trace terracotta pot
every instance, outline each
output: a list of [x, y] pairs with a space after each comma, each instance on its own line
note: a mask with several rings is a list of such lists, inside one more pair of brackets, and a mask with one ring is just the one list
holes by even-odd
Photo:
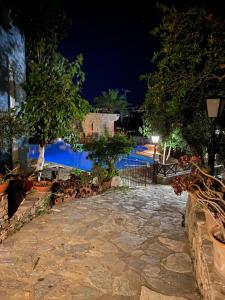
[[[35, 190], [39, 191], [40, 192], [48, 192], [50, 191], [52, 186], [52, 182], [48, 181], [34, 181], [34, 183], [32, 189]], [[40, 185], [43, 184], [43, 186]]]
[[4, 193], [7, 189], [9, 185], [9, 182], [7, 181], [0, 184], [0, 193]]
[[25, 179], [24, 182], [24, 188], [25, 192], [26, 192], [30, 191], [33, 187], [34, 183], [34, 180], [29, 179]]
[[55, 197], [54, 203], [55, 205], [59, 205], [63, 203], [63, 198], [61, 197], [57, 197], [56, 199]]
[[217, 238], [216, 233], [217, 235], [220, 231], [221, 230], [217, 227], [214, 227], [211, 231], [210, 233], [213, 244], [213, 251], [214, 265], [216, 270], [219, 274], [225, 278], [225, 242], [222, 241]]

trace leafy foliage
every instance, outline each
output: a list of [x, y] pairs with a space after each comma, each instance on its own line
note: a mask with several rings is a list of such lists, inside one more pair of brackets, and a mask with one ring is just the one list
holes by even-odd
[[109, 136], [101, 136], [98, 140], [94, 140], [89, 144], [86, 145], [86, 150], [89, 151], [89, 158], [93, 160], [95, 165], [99, 166], [107, 171], [106, 180], [110, 180], [113, 176], [117, 175], [117, 171], [115, 165], [116, 161], [118, 160], [121, 155], [128, 155], [131, 150], [133, 145], [133, 141], [129, 138], [121, 134], [117, 134], [113, 137]]
[[94, 99], [94, 102], [96, 106], [99, 110], [103, 112], [114, 113], [118, 112], [123, 114], [127, 111], [127, 107], [128, 103], [127, 102], [126, 97], [124, 94], [120, 94], [120, 91], [117, 89], [110, 89], [107, 91], [103, 91], [102, 94]]
[[9, 145], [9, 143], [11, 143], [13, 138], [18, 138], [22, 135], [26, 135], [26, 127], [23, 121], [18, 118], [17, 117], [17, 113], [15, 109], [11, 109], [8, 111], [0, 111], [0, 148], [3, 149]]
[[[81, 98], [79, 94], [82, 83], [84, 80], [84, 74], [81, 69], [83, 58], [80, 54], [73, 63], [69, 63], [63, 56], [58, 53], [54, 53], [52, 57], [50, 57], [42, 63], [30, 63], [30, 71], [26, 82], [24, 85], [27, 95], [26, 102], [23, 103], [21, 112], [23, 117], [29, 125], [31, 135], [35, 137], [40, 145], [44, 145], [58, 137], [64, 137], [70, 139], [77, 137], [76, 136], [75, 128], [73, 126], [75, 120], [81, 120], [84, 115], [88, 112], [89, 104]], [[76, 83], [72, 82], [75, 78]]]
[[58, 0], [50, 0], [48, 1], [40, 0], [34, 4], [35, 3], [24, 1], [13, 1], [11, 4], [13, 16], [14, 23], [23, 31], [25, 36], [26, 50], [26, 57], [28, 61], [38, 62], [41, 63], [45, 59], [46, 55], [51, 56], [52, 52], [57, 50], [59, 43], [65, 36], [65, 26], [71, 23], [62, 6], [62, 2]]
[[149, 120], [147, 119], [143, 119], [143, 123], [142, 127], [139, 127], [139, 131], [142, 135], [143, 136], [148, 137], [148, 138], [152, 136], [152, 126]]
[[[146, 111], [146, 118], [150, 120], [153, 128], [157, 128], [160, 132], [160, 135], [165, 137], [170, 133], [173, 127], [180, 127], [183, 135], [189, 144], [200, 144], [203, 146], [207, 146], [209, 142], [210, 125], [207, 120], [205, 98], [216, 94], [221, 97], [225, 96], [224, 82], [225, 76], [225, 24], [224, 20], [203, 9], [196, 8], [192, 8], [182, 12], [175, 9], [162, 6], [162, 23], [151, 32], [160, 42], [160, 49], [154, 53], [152, 61], [156, 68], [155, 72], [141, 77], [147, 79], [148, 87], [145, 102], [143, 106]], [[197, 127], [197, 123], [202, 125]]]
[[165, 139], [166, 144], [173, 150], [179, 149], [183, 150], [184, 149], [188, 150], [188, 146], [182, 135], [180, 128], [173, 128], [170, 134], [167, 139]]

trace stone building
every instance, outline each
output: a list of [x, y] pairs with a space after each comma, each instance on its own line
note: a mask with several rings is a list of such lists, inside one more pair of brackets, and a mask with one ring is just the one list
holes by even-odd
[[1, 7], [0, 20], [0, 110], [5, 111], [13, 107], [17, 104], [24, 100], [25, 96], [24, 92], [21, 86], [25, 79], [26, 70], [25, 57], [25, 40], [23, 34], [18, 27], [13, 26], [10, 16], [10, 9]]
[[102, 135], [106, 133], [113, 137], [114, 133], [114, 122], [118, 120], [120, 116], [119, 114], [101, 113], [90, 113], [88, 114], [87, 114], [82, 124], [84, 135], [86, 137], [97, 137]]
[[[10, 15], [11, 11], [10, 9], [0, 4], [0, 112], [8, 111], [11, 108], [13, 108], [21, 103], [25, 98], [25, 93], [22, 88], [21, 84], [24, 82], [26, 74], [25, 51], [25, 39], [23, 34], [20, 29], [13, 25]], [[10, 139], [8, 142], [7, 140], [7, 145], [0, 149], [0, 160], [11, 162], [11, 158], [14, 161], [18, 159], [18, 142], [21, 142], [16, 140], [13, 144]]]

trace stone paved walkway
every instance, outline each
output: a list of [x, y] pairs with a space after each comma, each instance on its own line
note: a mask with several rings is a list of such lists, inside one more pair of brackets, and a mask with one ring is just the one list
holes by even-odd
[[199, 299], [188, 251], [187, 240], [182, 225], [182, 214], [185, 204], [185, 197], [176, 197], [170, 187], [157, 185], [129, 190], [121, 190], [113, 191], [86, 199], [81, 199], [56, 207], [51, 214], [38, 217], [24, 226], [21, 230], [10, 237], [0, 246], [0, 300], [7, 299], [24, 300], [29, 299], [92, 300], [97, 299], [108, 300], [115, 299], [119, 300], [140, 299], [159, 300], [186, 299], [195, 300]]

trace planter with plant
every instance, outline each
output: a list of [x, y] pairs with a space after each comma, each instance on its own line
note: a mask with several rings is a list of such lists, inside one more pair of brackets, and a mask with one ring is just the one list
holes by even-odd
[[213, 243], [214, 261], [214, 265], [217, 271], [223, 276], [225, 276], [225, 201], [225, 197], [224, 193], [225, 185], [222, 181], [208, 174], [206, 169], [198, 167], [196, 157], [193, 161], [190, 157], [189, 161], [186, 156], [184, 160], [181, 158], [180, 162], [183, 163], [191, 162], [193, 165], [193, 169], [191, 174], [183, 176], [177, 177], [173, 181], [172, 185], [176, 194], [180, 194], [184, 191], [188, 191], [191, 195], [192, 201], [202, 208], [205, 213], [207, 230], [211, 239]]
[[3, 173], [5, 174], [0, 174], [0, 194], [6, 192], [7, 188], [8, 190], [10, 179], [13, 178], [14, 178], [15, 174], [18, 170], [18, 167], [16, 167], [12, 170], [11, 170], [6, 166], [4, 164], [4, 168]]
[[52, 186], [52, 182], [47, 180], [43, 180], [41, 181], [35, 181], [34, 180], [32, 189], [40, 192], [48, 192], [50, 191]]

